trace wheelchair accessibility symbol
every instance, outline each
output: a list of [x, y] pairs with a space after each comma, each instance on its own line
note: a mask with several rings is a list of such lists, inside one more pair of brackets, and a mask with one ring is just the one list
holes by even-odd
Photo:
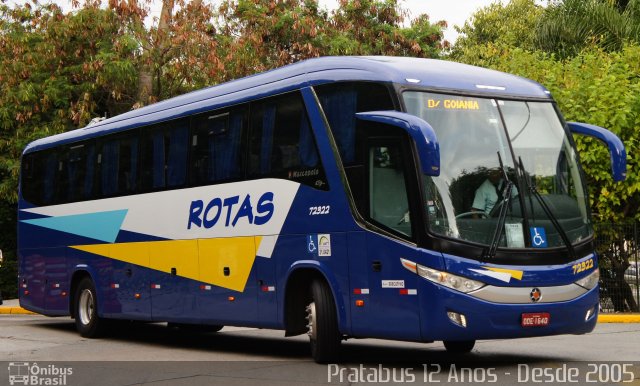
[[308, 252], [311, 253], [315, 253], [317, 250], [316, 241], [316, 239], [317, 238], [312, 235], [308, 235]]
[[548, 244], [547, 243], [546, 233], [544, 228], [538, 227], [531, 227], [530, 230], [531, 239], [532, 247], [535, 248], [546, 248]]

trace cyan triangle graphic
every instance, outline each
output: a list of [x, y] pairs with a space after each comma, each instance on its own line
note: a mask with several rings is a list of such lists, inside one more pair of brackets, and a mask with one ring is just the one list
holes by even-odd
[[21, 222], [46, 228], [73, 234], [98, 240], [105, 242], [111, 243], [115, 242], [123, 222], [127, 213], [127, 209], [120, 210], [65, 216], [52, 217], [27, 220]]

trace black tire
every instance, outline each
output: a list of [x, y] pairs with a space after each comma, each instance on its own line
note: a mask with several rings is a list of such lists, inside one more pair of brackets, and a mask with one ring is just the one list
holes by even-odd
[[168, 322], [167, 325], [169, 328], [173, 328], [188, 332], [199, 333], [212, 333], [220, 331], [224, 326], [220, 325], [211, 325], [189, 324]]
[[475, 344], [476, 340], [471, 340], [467, 341], [442, 341], [447, 351], [452, 353], [459, 354], [463, 354], [471, 352]]
[[103, 335], [107, 328], [107, 320], [99, 317], [97, 312], [98, 308], [98, 300], [94, 283], [89, 277], [85, 277], [80, 282], [76, 290], [75, 296], [74, 313], [76, 327], [81, 336], [88, 338], [97, 338]]
[[311, 350], [313, 359], [318, 363], [336, 362], [339, 354], [342, 337], [338, 330], [337, 315], [335, 305], [331, 291], [327, 284], [323, 281], [319, 280], [314, 280], [311, 285], [311, 300], [306, 309], [308, 325], [308, 333], [310, 340]]

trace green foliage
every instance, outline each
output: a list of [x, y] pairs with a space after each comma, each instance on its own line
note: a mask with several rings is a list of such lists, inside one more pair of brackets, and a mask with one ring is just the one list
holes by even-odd
[[543, 14], [535, 31], [535, 38], [536, 46], [547, 52], [552, 52], [562, 57], [574, 56], [587, 46], [595, 45], [607, 51], [619, 51], [627, 41], [640, 42], [640, 0], [613, 1], [609, 0], [565, 0], [550, 4]]
[[446, 22], [441, 21], [433, 24], [429, 21], [428, 15], [421, 15], [412, 21], [408, 27], [403, 27], [403, 23], [407, 15], [407, 11], [401, 7], [398, 0], [341, 0], [339, 8], [334, 12], [332, 19], [328, 26], [327, 33], [329, 49], [325, 54], [334, 55], [385, 55], [431, 57], [437, 57], [444, 46], [442, 29], [446, 27]]
[[472, 54], [477, 47], [487, 45], [517, 47], [530, 50], [535, 49], [535, 35], [532, 34], [543, 13], [543, 8], [536, 4], [536, 0], [513, 0], [504, 4], [496, 2], [475, 12], [470, 19], [465, 22], [464, 26], [455, 28], [461, 35], [456, 42], [451, 53], [453, 58], [464, 57]]
[[444, 21], [432, 24], [426, 15], [421, 15], [405, 26], [406, 11], [402, 9], [398, 0], [341, 0], [337, 9], [331, 12], [320, 8], [316, 0], [224, 0], [219, 9], [218, 30], [223, 32], [217, 36], [219, 57], [223, 58], [225, 78], [219, 80], [227, 80], [292, 63], [307, 58], [330, 55], [407, 55], [423, 57], [437, 57], [440, 51], [447, 43], [443, 41]]
[[73, 14], [64, 15], [56, 5], [39, 5], [33, 10], [29, 4], [12, 8], [0, 4], [0, 175], [4, 177], [0, 183], [0, 198], [14, 203], [17, 197], [17, 181], [20, 155], [25, 145], [34, 139], [84, 126], [94, 115], [111, 115], [123, 111], [118, 105], [127, 100], [126, 95], [136, 77], [131, 60], [135, 47], [126, 41], [126, 37], [119, 34], [118, 20], [114, 12], [93, 7], [86, 7]]

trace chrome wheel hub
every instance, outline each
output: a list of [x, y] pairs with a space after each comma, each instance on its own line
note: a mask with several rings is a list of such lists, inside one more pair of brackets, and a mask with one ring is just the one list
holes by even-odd
[[80, 295], [79, 303], [78, 316], [83, 325], [88, 325], [91, 321], [93, 316], [94, 308], [94, 301], [92, 292], [88, 289], [84, 289]]
[[316, 324], [316, 316], [315, 303], [313, 302], [306, 307], [306, 312], [307, 314], [306, 318], [307, 322], [307, 330], [308, 328], [307, 334], [312, 340], [316, 340], [316, 333], [317, 329]]

